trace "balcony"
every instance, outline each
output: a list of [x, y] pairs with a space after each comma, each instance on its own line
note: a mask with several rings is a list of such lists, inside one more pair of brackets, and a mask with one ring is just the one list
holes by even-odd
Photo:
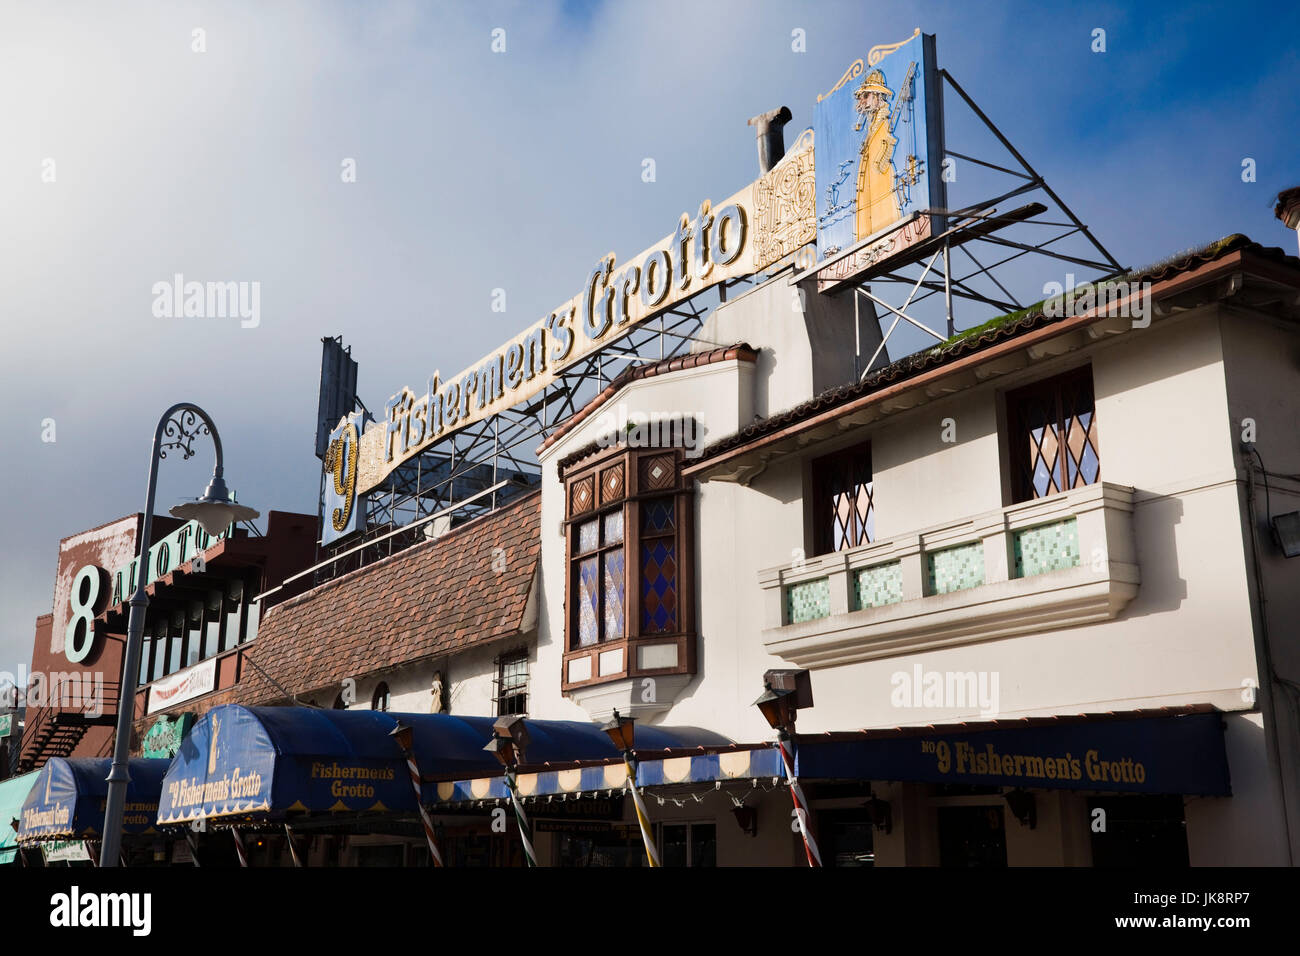
[[1133, 488], [1104, 482], [863, 546], [759, 572], [759, 582], [764, 594], [764, 650], [802, 667], [825, 667], [1111, 620], [1136, 596], [1140, 581], [1132, 526]]

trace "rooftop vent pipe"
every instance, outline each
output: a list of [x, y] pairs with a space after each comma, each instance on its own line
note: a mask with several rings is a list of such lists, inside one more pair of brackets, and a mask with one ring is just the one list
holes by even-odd
[[751, 117], [747, 122], [756, 129], [760, 174], [765, 174], [783, 158], [785, 151], [783, 132], [784, 125], [792, 120], [792, 114], [786, 106]]

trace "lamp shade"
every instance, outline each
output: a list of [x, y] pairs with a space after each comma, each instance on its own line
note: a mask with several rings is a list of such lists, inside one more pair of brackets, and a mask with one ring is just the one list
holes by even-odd
[[623, 752], [634, 750], [635, 719], [631, 717], [621, 716], [616, 709], [613, 713], [613, 719], [601, 728], [607, 735], [616, 748]]
[[785, 730], [791, 722], [791, 715], [794, 692], [769, 688], [754, 702], [772, 728], [778, 730]]
[[214, 476], [201, 498], [176, 505], [170, 509], [170, 515], [185, 520], [195, 520], [210, 535], [217, 535], [236, 522], [250, 520], [259, 516], [259, 512], [231, 499], [223, 478]]
[[483, 750], [492, 753], [504, 767], [508, 768], [515, 762], [514, 753], [514, 746], [511, 740], [494, 733], [490, 741], [484, 746]]
[[389, 736], [393, 737], [404, 754], [410, 753], [413, 742], [413, 728], [404, 724], [399, 720], [395, 725]]

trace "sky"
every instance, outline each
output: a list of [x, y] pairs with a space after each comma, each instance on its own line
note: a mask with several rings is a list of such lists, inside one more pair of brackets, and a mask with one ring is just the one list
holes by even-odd
[[[0, 510], [0, 672], [29, 666], [35, 617], [50, 612], [59, 539], [142, 509], [152, 433], [161, 411], [178, 400], [201, 404], [221, 429], [229, 484], [259, 509], [316, 512], [319, 466], [313, 450], [321, 336], [342, 335], [360, 364], [359, 394], [373, 410], [404, 384], [422, 383], [433, 369], [463, 369], [573, 295], [598, 257], [612, 250], [624, 261], [672, 230], [680, 213], [732, 194], [758, 175], [752, 115], [786, 104], [794, 114], [786, 142], [811, 123], [814, 100], [873, 45], [906, 39], [915, 27], [938, 36], [938, 59], [1123, 265], [1140, 266], [1237, 231], [1295, 254], [1297, 238], [1272, 217], [1275, 192], [1300, 182], [1295, 138], [1300, 127], [1300, 8], [1290, 4], [1144, 4], [731, 2], [580, 3], [4, 2], [0, 2], [0, 311], [0, 402], [5, 474]], [[194, 280], [259, 283], [259, 320], [157, 316], [154, 287], [178, 274]], [[156, 510], [200, 493], [212, 465], [208, 445], [190, 462], [163, 462]], [[495, 289], [505, 289], [505, 312], [492, 310]], [[655, 160], [655, 181], [642, 180], [644, 159]]]

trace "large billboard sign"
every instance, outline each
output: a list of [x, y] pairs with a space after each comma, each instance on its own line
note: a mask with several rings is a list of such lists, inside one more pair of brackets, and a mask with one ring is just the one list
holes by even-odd
[[329, 435], [326, 459], [328, 505], [322, 543], [345, 537], [364, 525], [365, 518], [349, 502], [383, 485], [396, 468], [456, 432], [530, 399], [579, 362], [686, 299], [723, 282], [758, 273], [816, 241], [822, 260], [884, 231], [906, 232], [910, 243], [927, 237], [941, 224], [925, 211], [943, 209], [941, 110], [933, 38], [918, 31], [905, 41], [871, 48], [865, 60], [857, 60], [816, 104], [814, 127], [801, 134], [781, 161], [757, 180], [721, 202], [702, 201], [694, 212], [682, 212], [674, 230], [643, 252], [622, 262], [611, 252], [595, 263], [573, 297], [484, 359], [450, 377], [435, 370], [422, 386], [403, 388], [390, 397], [378, 422], [342, 417]]
[[[819, 96], [815, 108], [817, 239], [819, 259], [834, 257], [872, 236], [884, 233], [923, 210], [945, 208], [942, 172], [942, 129], [934, 37], [917, 32], [904, 42], [873, 47], [865, 57], [852, 63], [829, 92]], [[938, 223], [926, 222], [923, 231], [929, 236]]]
[[675, 229], [644, 252], [620, 263], [612, 251], [595, 263], [576, 295], [477, 364], [445, 378], [436, 370], [421, 389], [404, 388], [388, 399], [382, 419], [366, 429], [360, 438], [355, 491], [363, 494], [379, 486], [399, 465], [460, 430], [529, 399], [582, 359], [682, 301], [720, 283], [756, 273], [815, 240], [812, 136], [805, 132], [777, 166], [750, 185], [717, 204], [704, 200], [694, 213], [682, 212]]

